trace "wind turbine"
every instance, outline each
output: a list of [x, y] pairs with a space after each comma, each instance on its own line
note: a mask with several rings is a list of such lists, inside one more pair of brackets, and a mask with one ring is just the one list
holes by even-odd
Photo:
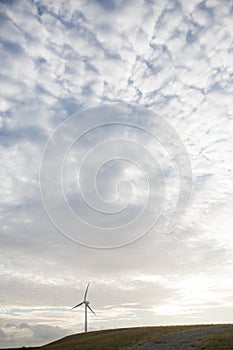
[[80, 303], [75, 306], [70, 310], [72, 310], [84, 304], [85, 306], [85, 333], [87, 333], [87, 308], [95, 315], [96, 315], [94, 311], [91, 308], [89, 304], [91, 303], [88, 301], [87, 300], [87, 296], [88, 290], [90, 283], [91, 282], [89, 282], [86, 288], [86, 290], [84, 296], [84, 300]]

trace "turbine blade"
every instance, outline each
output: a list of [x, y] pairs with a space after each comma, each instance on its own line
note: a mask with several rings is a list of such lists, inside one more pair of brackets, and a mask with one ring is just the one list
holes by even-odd
[[70, 310], [72, 310], [82, 305], [84, 302], [83, 302], [81, 303], [80, 303], [75, 306]]
[[89, 305], [87, 305], [87, 306], [94, 315], [96, 316], [95, 312], [93, 311]]
[[90, 282], [89, 282], [86, 289], [84, 296], [84, 301], [86, 301], [88, 289], [90, 284]]

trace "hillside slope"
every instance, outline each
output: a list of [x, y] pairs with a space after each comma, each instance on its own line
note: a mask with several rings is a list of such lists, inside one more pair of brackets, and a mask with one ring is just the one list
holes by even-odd
[[[84, 333], [70, 335], [58, 340], [40, 347], [23, 347], [16, 349], [9, 349], [12, 350], [21, 350], [23, 349], [28, 350], [32, 349], [39, 350], [111, 350], [131, 350], [140, 345], [146, 343], [159, 337], [189, 331], [206, 328], [219, 328], [219, 326], [232, 327], [232, 345], [233, 343], [233, 325], [192, 325], [190, 326], [174, 326], [152, 327], [142, 327], [128, 328], [114, 329], [99, 331]], [[215, 346], [215, 350], [222, 349], [220, 348]], [[228, 345], [230, 340], [228, 336]], [[203, 349], [208, 349], [204, 347]]]
[[193, 326], [175, 326], [153, 327], [146, 327], [128, 328], [116, 329], [108, 330], [77, 334], [69, 336], [44, 346], [40, 349], [47, 350], [110, 350], [129, 350], [135, 347], [148, 341], [159, 337], [163, 335], [175, 333], [199, 328], [210, 327], [206, 325], [197, 325]]

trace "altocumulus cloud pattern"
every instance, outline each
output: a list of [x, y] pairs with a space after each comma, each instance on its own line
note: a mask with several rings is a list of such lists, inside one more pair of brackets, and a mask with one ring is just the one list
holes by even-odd
[[[223, 322], [231, 322], [233, 289], [232, 274], [232, 161], [233, 155], [232, 132], [232, 0], [180, 1], [127, 1], [27, 1], [1, 0], [0, 5], [0, 139], [0, 182], [0, 228], [0, 284], [0, 345], [5, 346], [38, 345], [70, 333], [82, 330], [82, 315], [71, 316], [69, 310], [90, 279], [94, 285], [97, 319], [90, 319], [90, 329], [148, 324]], [[94, 134], [89, 133], [70, 149], [65, 158], [61, 179], [67, 204], [77, 215], [78, 196], [72, 191], [74, 183], [82, 185], [84, 198], [90, 206], [96, 206], [98, 198], [91, 197], [92, 189], [87, 187], [84, 174], [93, 174], [94, 154], [86, 152], [95, 141], [122, 138], [137, 141], [154, 155], [161, 167], [152, 168], [148, 152], [143, 158], [150, 170], [161, 174], [152, 192], [155, 203], [163, 203], [163, 181], [166, 185], [165, 205], [160, 225], [132, 245], [112, 250], [94, 250], [78, 245], [58, 234], [45, 212], [40, 196], [39, 169], [45, 145], [62, 123], [68, 121], [70, 116], [95, 106], [110, 106], [115, 103], [140, 106], [148, 112], [137, 120], [137, 127], [155, 132], [156, 115], [169, 125], [182, 141], [192, 165], [193, 192], [188, 213], [172, 235], [165, 235], [160, 228], [165, 227], [167, 215], [171, 216], [178, 197], [179, 179], [174, 160], [159, 142], [153, 142], [143, 132], [109, 125]], [[97, 193], [112, 205], [111, 211], [118, 211], [132, 199], [134, 205], [122, 219], [121, 225], [127, 224], [129, 219], [138, 215], [147, 192], [147, 181], [141, 168], [134, 163], [127, 162], [121, 158], [101, 168], [97, 175]], [[72, 238], [86, 245], [109, 246], [109, 242], [88, 240], [72, 230]], [[66, 165], [76, 170], [74, 159], [81, 162], [83, 155], [87, 157], [79, 177], [71, 177]], [[117, 157], [124, 147], [123, 142], [113, 141], [107, 150]], [[100, 146], [96, 150], [104, 163], [108, 159]], [[133, 229], [126, 238], [133, 239], [139, 237]], [[97, 217], [99, 227], [109, 224]], [[69, 142], [73, 137], [67, 131], [65, 141]], [[85, 222], [87, 211], [79, 212]], [[113, 245], [126, 243], [124, 237]], [[93, 214], [91, 225], [97, 222]], [[104, 211], [110, 207], [96, 207]]]
[[[52, 222], [63, 235], [72, 241], [88, 247], [104, 249], [122, 247], [134, 242], [158, 226], [159, 232], [170, 233], [175, 230], [184, 216], [190, 200], [192, 188], [192, 177], [190, 160], [183, 144], [177, 133], [166, 121], [139, 106], [120, 103], [114, 103], [92, 108], [73, 115], [60, 124], [49, 140], [43, 152], [40, 170], [40, 186], [43, 203], [46, 211]], [[169, 212], [163, 213], [165, 205], [166, 192], [174, 192], [174, 188], [169, 191], [166, 187], [167, 178], [175, 177], [175, 172], [171, 165], [176, 167], [179, 180], [178, 187], [178, 195], [170, 218]], [[170, 154], [165, 156], [161, 146]], [[160, 223], [162, 216], [165, 224]]]

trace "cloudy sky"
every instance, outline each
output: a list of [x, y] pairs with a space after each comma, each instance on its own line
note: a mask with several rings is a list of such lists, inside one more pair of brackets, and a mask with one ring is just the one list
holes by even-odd
[[[232, 236], [233, 184], [232, 60], [233, 0], [163, 0], [125, 1], [121, 0], [59, 1], [0, 0], [0, 177], [1, 181], [0, 192], [0, 346], [39, 345], [66, 335], [83, 330], [83, 310], [71, 312], [69, 308], [81, 301], [87, 282], [91, 281], [89, 297], [97, 316], [89, 315], [90, 329], [150, 325], [233, 322], [233, 240]], [[167, 233], [166, 224], [173, 212], [180, 194], [180, 206], [175, 214], [182, 216], [190, 193], [190, 180], [192, 179], [192, 196], [185, 216], [175, 231]], [[156, 226], [147, 229], [160, 216]], [[189, 160], [192, 166], [192, 178], [189, 166]]]

